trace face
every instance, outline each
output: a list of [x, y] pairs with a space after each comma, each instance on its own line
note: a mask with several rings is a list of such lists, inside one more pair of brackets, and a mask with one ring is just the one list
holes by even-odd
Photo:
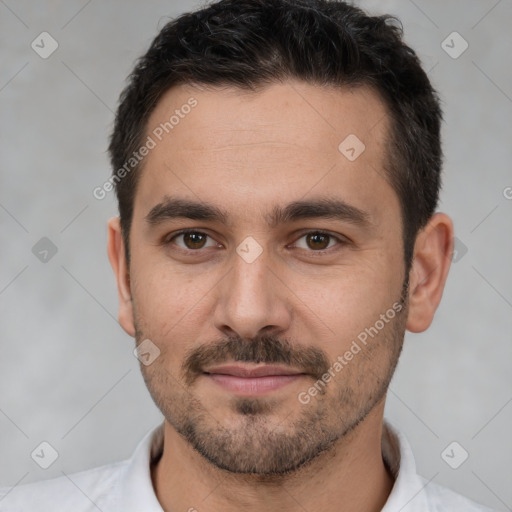
[[[407, 314], [401, 219], [399, 200], [386, 178], [384, 140], [390, 124], [384, 106], [375, 93], [365, 88], [340, 90], [291, 81], [266, 87], [255, 94], [237, 89], [205, 89], [182, 85], [167, 92], [148, 121], [147, 134], [155, 143], [146, 157], [136, 193], [130, 239], [131, 258], [126, 289], [130, 297], [122, 307], [121, 324], [138, 342], [157, 346], [161, 354], [149, 365], [140, 364], [149, 391], [169, 424], [212, 464], [233, 472], [265, 475], [291, 472], [311, 461], [360, 424], [383, 399], [401, 351]], [[161, 129], [174, 116], [171, 128]]]

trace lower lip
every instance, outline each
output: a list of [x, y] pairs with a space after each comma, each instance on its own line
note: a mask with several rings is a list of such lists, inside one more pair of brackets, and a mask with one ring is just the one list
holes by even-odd
[[223, 374], [206, 374], [206, 376], [225, 389], [235, 393], [249, 396], [260, 395], [272, 391], [280, 389], [289, 384], [296, 381], [305, 375], [301, 374], [287, 375], [273, 375], [249, 378], [245, 377], [241, 377]]

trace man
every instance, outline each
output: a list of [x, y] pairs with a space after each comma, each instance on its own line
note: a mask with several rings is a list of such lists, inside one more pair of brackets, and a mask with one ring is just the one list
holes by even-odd
[[223, 0], [168, 23], [138, 63], [121, 98], [109, 149], [121, 217], [109, 221], [108, 255], [118, 282], [120, 324], [136, 341], [144, 379], [165, 420], [141, 441], [131, 460], [5, 491], [0, 510], [13, 511], [259, 511], [477, 511], [490, 510], [417, 475], [407, 439], [383, 418], [386, 393], [401, 351], [405, 331], [422, 332], [428, 328], [441, 299], [453, 251], [453, 225], [445, 214], [435, 213], [440, 185], [440, 108], [436, 94], [413, 51], [402, 42], [400, 31], [389, 17], [370, 17], [351, 5], [321, 0]]

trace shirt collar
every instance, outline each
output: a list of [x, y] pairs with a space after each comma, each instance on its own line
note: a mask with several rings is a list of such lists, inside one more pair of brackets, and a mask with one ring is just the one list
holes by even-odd
[[157, 426], [151, 429], [138, 444], [131, 459], [130, 460], [119, 480], [117, 493], [119, 498], [119, 505], [118, 509], [127, 512], [164, 512], [158, 501], [153, 487], [150, 468], [151, 461], [160, 456], [163, 450], [164, 432], [164, 421]]
[[429, 508], [427, 498], [424, 489], [429, 482], [425, 483], [424, 479], [418, 475], [414, 457], [411, 447], [405, 435], [392, 424], [388, 420], [384, 420], [382, 440], [382, 452], [383, 458], [390, 470], [395, 480], [392, 490], [381, 512], [428, 512]]
[[[428, 483], [417, 474], [415, 460], [407, 438], [392, 424], [387, 420], [383, 420], [382, 451], [383, 458], [395, 479], [394, 485], [386, 503], [380, 512], [428, 512], [428, 505], [424, 489]], [[163, 449], [164, 433], [164, 422], [151, 429], [138, 444], [119, 481], [117, 491], [120, 505], [119, 509], [128, 512], [164, 512], [156, 497], [151, 478], [150, 463], [161, 455]]]

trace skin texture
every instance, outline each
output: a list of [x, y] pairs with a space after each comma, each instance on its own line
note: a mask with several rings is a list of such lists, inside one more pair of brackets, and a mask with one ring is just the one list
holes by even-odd
[[[131, 261], [127, 265], [118, 217], [109, 222], [108, 254], [118, 283], [120, 324], [139, 343], [149, 338], [161, 352], [149, 366], [140, 365], [150, 393], [165, 417], [164, 455], [152, 471], [155, 492], [164, 510], [253, 511], [298, 510], [299, 504], [307, 510], [371, 512], [382, 509], [394, 482], [381, 457], [381, 438], [385, 395], [402, 347], [404, 331], [421, 332], [429, 327], [440, 300], [451, 262], [453, 227], [449, 217], [437, 212], [417, 237], [412, 267], [407, 277], [403, 259], [402, 225], [398, 198], [386, 179], [384, 140], [390, 124], [384, 105], [371, 89], [336, 89], [289, 81], [266, 86], [257, 93], [231, 88], [203, 88], [189, 85], [172, 88], [163, 96], [149, 120], [147, 134], [193, 97], [198, 103], [146, 156], [135, 199], [130, 239]], [[240, 396], [223, 388], [202, 373], [209, 366], [237, 361], [251, 369], [272, 361], [304, 373], [281, 388], [256, 396]], [[332, 218], [305, 218], [269, 226], [267, 216], [275, 209], [295, 201], [335, 198], [366, 212], [367, 224]], [[227, 222], [178, 218], [150, 224], [147, 214], [169, 196], [215, 205], [226, 212]], [[348, 351], [359, 334], [383, 317], [388, 320], [324, 387], [305, 404], [298, 400], [337, 359]], [[337, 148], [349, 134], [355, 134], [366, 146], [358, 158], [351, 162]], [[255, 239], [262, 252], [250, 263], [238, 251], [249, 238]], [[173, 236], [183, 228], [198, 230], [193, 237]], [[309, 237], [310, 232], [321, 232], [331, 236]], [[391, 308], [401, 309], [390, 318]]]

